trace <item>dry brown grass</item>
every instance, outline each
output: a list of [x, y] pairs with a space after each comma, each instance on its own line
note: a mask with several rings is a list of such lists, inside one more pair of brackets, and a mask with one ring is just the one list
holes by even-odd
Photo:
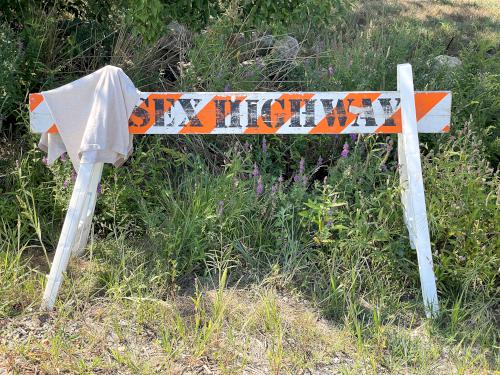
[[[0, 369], [7, 373], [15, 372], [22, 373], [154, 373], [215, 374], [232, 373], [236, 374], [303, 373], [320, 374], [337, 372], [341, 368], [353, 368], [359, 365], [349, 332], [331, 325], [308, 303], [296, 297], [284, 296], [271, 289], [225, 290], [222, 299], [224, 313], [219, 323], [215, 318], [218, 290], [207, 290], [201, 295], [199, 307], [191, 297], [177, 297], [168, 301], [145, 298], [127, 298], [113, 301], [106, 299], [83, 306], [77, 311], [71, 306], [51, 314], [33, 310], [20, 317], [3, 320], [0, 324], [2, 335], [0, 341]], [[210, 325], [215, 328], [207, 336], [204, 329]]]
[[[69, 306], [50, 314], [34, 310], [28, 311], [22, 316], [0, 321], [0, 373], [42, 374], [75, 373], [110, 374], [159, 373], [174, 374], [291, 374], [392, 373], [389, 367], [381, 365], [379, 356], [384, 356], [402, 343], [402, 350], [407, 350], [424, 374], [431, 369], [437, 374], [457, 373], [457, 369], [453, 363], [453, 347], [443, 351], [427, 333], [424, 326], [408, 329], [403, 332], [400, 327], [385, 326], [379, 334], [380, 344], [375, 348], [356, 348], [355, 338], [349, 329], [335, 326], [324, 318], [310, 303], [296, 295], [284, 295], [269, 287], [255, 287], [246, 289], [206, 290], [200, 294], [199, 304], [195, 303], [196, 297], [180, 296], [167, 301], [150, 298], [99, 299], [79, 307]], [[216, 317], [218, 306], [223, 306], [223, 313], [220, 320]], [[408, 364], [398, 364], [403, 372]]]

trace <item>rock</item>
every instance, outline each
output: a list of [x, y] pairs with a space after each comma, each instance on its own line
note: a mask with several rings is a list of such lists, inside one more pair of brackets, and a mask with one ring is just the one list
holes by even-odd
[[269, 49], [273, 47], [275, 43], [275, 39], [273, 35], [264, 35], [256, 39], [257, 47], [260, 48], [265, 49]]
[[241, 65], [244, 69], [243, 78], [246, 80], [256, 80], [261, 78], [264, 73], [265, 65], [262, 60], [262, 59], [258, 57], [259, 58], [247, 60], [242, 62]]
[[285, 36], [285, 37], [278, 39], [274, 44], [272, 51], [275, 56], [280, 60], [285, 61], [293, 61], [297, 57], [300, 47], [299, 42], [294, 38], [290, 36]]
[[254, 67], [257, 69], [263, 69], [265, 66], [261, 58], [257, 58], [255, 59], [247, 60], [242, 62], [241, 65], [244, 67], [248, 67], [252, 68]]
[[174, 20], [167, 25], [167, 29], [173, 34], [179, 37], [184, 36], [184, 37], [188, 37], [190, 35], [190, 31], [183, 25]]
[[462, 64], [461, 60], [458, 58], [453, 56], [443, 55], [439, 55], [428, 61], [428, 65], [434, 68], [439, 70], [444, 68], [453, 70], [461, 66]]
[[242, 48], [247, 42], [245, 37], [243, 33], [239, 32], [241, 33], [234, 33], [229, 36], [229, 45], [231, 48], [238, 49]]
[[491, 58], [494, 57], [497, 52], [497, 49], [494, 47], [489, 48], [485, 53], [485, 57], [487, 58]]
[[240, 50], [241, 50], [240, 61], [255, 59], [257, 57], [262, 57], [268, 54], [271, 50], [275, 42], [274, 36], [265, 34], [260, 34], [256, 32], [252, 32], [250, 37], [246, 41]]

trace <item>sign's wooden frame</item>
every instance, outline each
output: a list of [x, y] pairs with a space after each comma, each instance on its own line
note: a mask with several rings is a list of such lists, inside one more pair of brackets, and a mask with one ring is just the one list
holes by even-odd
[[[441, 133], [449, 131], [451, 112], [451, 93], [447, 91], [414, 93], [412, 69], [410, 64], [402, 64], [397, 67], [397, 92], [316, 92], [294, 93], [143, 93], [129, 120], [129, 132], [136, 134], [337, 134], [360, 133], [397, 133], [404, 219], [408, 229], [411, 246], [417, 253], [422, 293], [427, 316], [434, 316], [439, 309], [427, 217], [419, 147], [418, 133]], [[103, 163], [82, 163], [80, 167], [43, 297], [42, 307], [49, 309], [53, 307], [71, 255], [81, 253], [86, 245], [96, 201], [96, 190], [102, 174]], [[32, 131], [38, 133], [48, 132], [57, 133], [57, 127], [42, 94], [30, 94], [30, 118]]]

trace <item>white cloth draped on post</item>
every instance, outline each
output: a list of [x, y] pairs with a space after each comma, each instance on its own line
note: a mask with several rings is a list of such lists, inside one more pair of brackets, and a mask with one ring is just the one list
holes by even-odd
[[117, 166], [121, 165], [132, 152], [132, 134], [129, 134], [128, 121], [133, 109], [141, 95], [128, 76], [119, 68], [112, 66], [106, 66], [82, 78], [55, 89], [42, 92], [57, 128], [57, 133], [46, 132], [42, 134], [39, 147], [48, 153], [47, 158], [50, 165], [66, 151], [75, 169], [79, 170], [80, 162], [96, 163], [95, 162], [111, 163]]

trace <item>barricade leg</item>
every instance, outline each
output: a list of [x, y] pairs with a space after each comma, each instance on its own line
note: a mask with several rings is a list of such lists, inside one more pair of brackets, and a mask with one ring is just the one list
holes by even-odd
[[397, 68], [397, 75], [398, 89], [401, 99], [402, 133], [399, 137], [398, 142], [401, 169], [402, 191], [402, 200], [405, 212], [405, 221], [408, 227], [409, 237], [417, 251], [420, 280], [426, 315], [430, 317], [435, 316], [439, 310], [435, 277], [433, 269], [433, 265], [430, 239], [427, 216], [418, 136], [413, 79], [411, 64], [400, 64]]
[[86, 195], [86, 202], [81, 215], [78, 227], [77, 241], [72, 251], [72, 255], [77, 256], [81, 255], [88, 241], [97, 197], [97, 187], [100, 181], [102, 173], [103, 163], [96, 163], [94, 166], [94, 170], [92, 173], [92, 179], [89, 190]]
[[[47, 283], [42, 300], [42, 308], [49, 309], [53, 308], [59, 289], [62, 282], [63, 274], [66, 270], [72, 251], [78, 244], [79, 225], [85, 208], [91, 206], [89, 192], [95, 192], [102, 168], [102, 163], [81, 163], [73, 192], [70, 201], [59, 240], [54, 259], [47, 279]], [[97, 174], [99, 175], [96, 179]]]
[[401, 200], [403, 208], [404, 217], [404, 221], [408, 230], [409, 234], [410, 245], [412, 249], [416, 250], [415, 243], [415, 230], [413, 224], [413, 217], [410, 217], [409, 213], [412, 212], [411, 200], [409, 200], [408, 187], [408, 175], [406, 163], [405, 158], [405, 151], [403, 139], [403, 135], [398, 133], [397, 135], [398, 139], [398, 150], [399, 170], [401, 193]]

